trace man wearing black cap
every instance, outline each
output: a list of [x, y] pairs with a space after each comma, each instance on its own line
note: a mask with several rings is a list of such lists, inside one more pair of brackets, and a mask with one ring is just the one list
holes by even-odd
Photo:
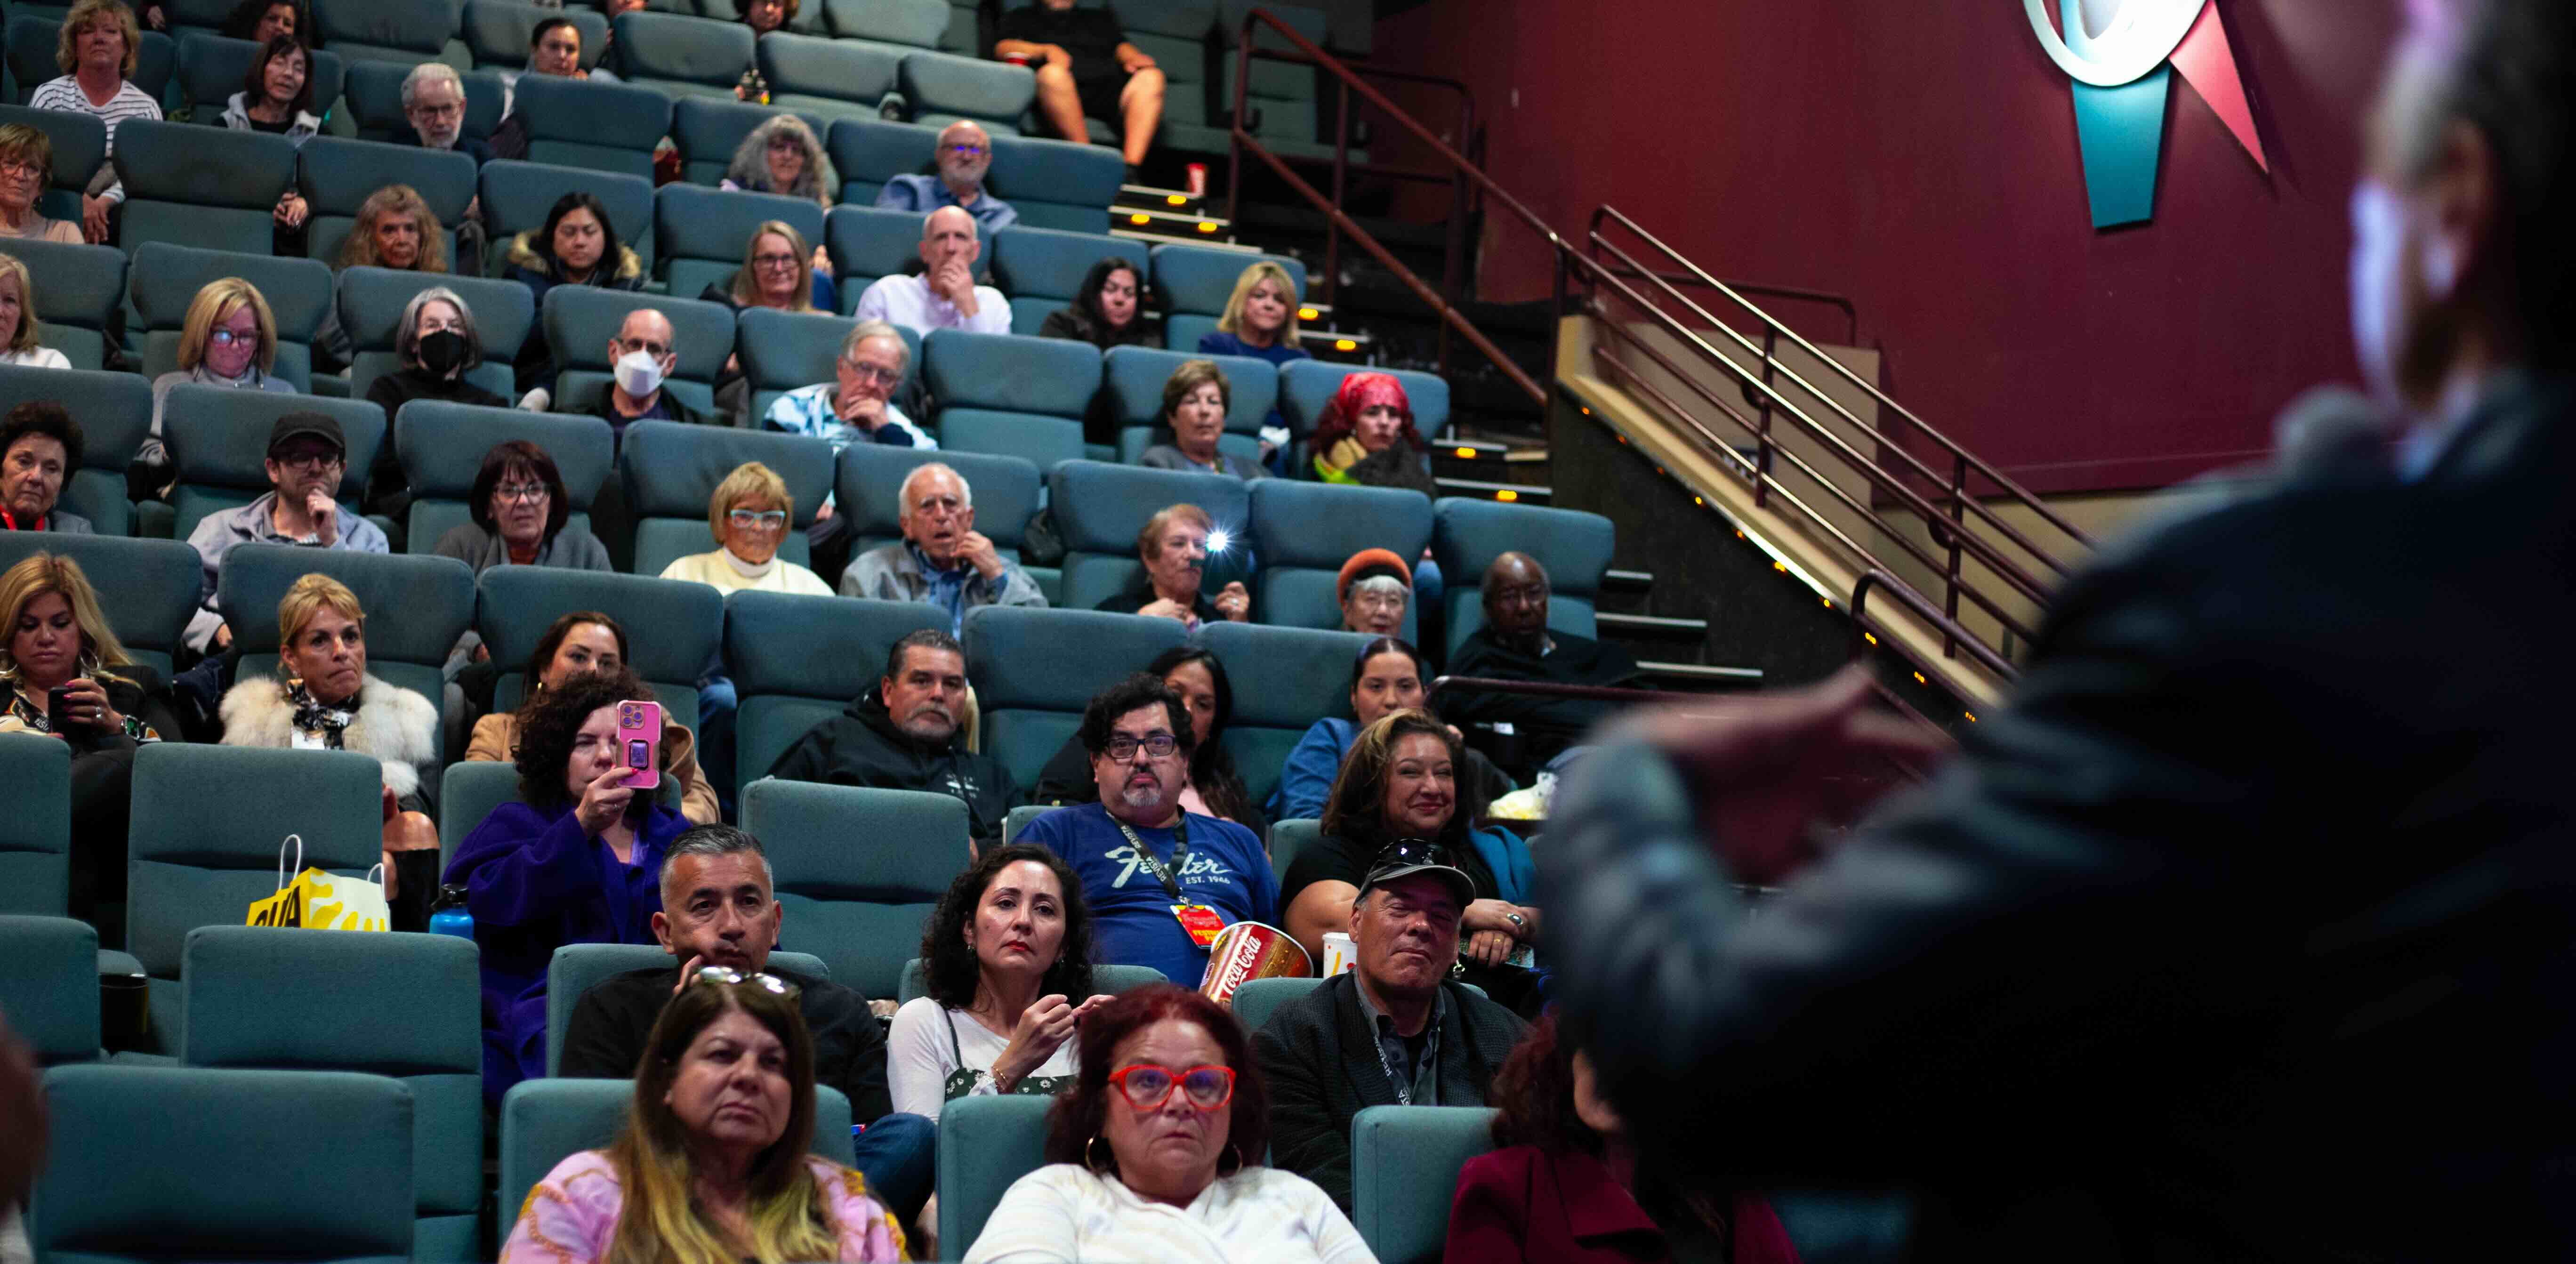
[[214, 606], [222, 561], [234, 547], [247, 543], [268, 543], [376, 553], [389, 552], [388, 540], [378, 527], [336, 502], [334, 494], [346, 472], [346, 443], [337, 420], [323, 413], [298, 411], [282, 415], [273, 426], [264, 465], [272, 490], [239, 509], [214, 513], [201, 520], [189, 538], [201, 558], [204, 574], [200, 610], [193, 616], [185, 637], [192, 648], [211, 653], [229, 647], [231, 635]]
[[1254, 1050], [1272, 1096], [1273, 1165], [1313, 1180], [1347, 1213], [1352, 1199], [1349, 1145], [1351, 1118], [1364, 1107], [1380, 1105], [1485, 1106], [1493, 1074], [1526, 1028], [1516, 1015], [1454, 981], [1461, 914], [1476, 892], [1467, 873], [1439, 862], [1429, 843], [1407, 839], [1382, 853], [1360, 888], [1349, 922], [1356, 949], [1353, 969], [1324, 982], [1304, 997], [1280, 1007], [1254, 1035]]

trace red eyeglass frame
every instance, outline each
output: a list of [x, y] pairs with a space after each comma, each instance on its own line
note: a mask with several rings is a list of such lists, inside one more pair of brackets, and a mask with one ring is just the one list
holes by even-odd
[[[1216, 1071], [1224, 1076], [1226, 1092], [1216, 1103], [1204, 1105], [1185, 1097], [1191, 1107], [1203, 1113], [1211, 1113], [1223, 1109], [1230, 1103], [1236, 1084], [1236, 1073], [1232, 1067], [1210, 1064], [1187, 1068], [1176, 1074], [1164, 1067], [1148, 1064], [1138, 1064], [1111, 1073], [1107, 1078], [1127, 1104], [1141, 1111], [1160, 1110], [1175, 1093], [1181, 1091], [1183, 1082], [1190, 1076], [1200, 1071]], [[1137, 1071], [1151, 1071], [1172, 1076], [1171, 1084], [1162, 1095], [1150, 1104], [1139, 1103], [1127, 1087], [1128, 1077]]]

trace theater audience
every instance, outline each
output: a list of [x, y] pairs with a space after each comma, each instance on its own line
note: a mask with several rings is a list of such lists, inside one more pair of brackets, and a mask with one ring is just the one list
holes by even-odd
[[626, 783], [631, 771], [620, 762], [617, 703], [652, 698], [650, 687], [623, 669], [572, 673], [546, 692], [527, 713], [518, 736], [519, 800], [495, 807], [460, 845], [443, 881], [465, 887], [480, 951], [485, 1023], [484, 1093], [494, 1105], [513, 1083], [544, 1075], [547, 969], [555, 949], [569, 943], [655, 943], [650, 918], [661, 907], [657, 879], [666, 849], [690, 824], [682, 815]]
[[1354, 940], [1354, 967], [1278, 1008], [1252, 1038], [1253, 1051], [1273, 1092], [1274, 1156], [1279, 1166], [1312, 1180], [1345, 1209], [1352, 1199], [1351, 1118], [1362, 1108], [1381, 1105], [1484, 1106], [1495, 1073], [1526, 1027], [1510, 1010], [1465, 988], [1450, 972], [1459, 957], [1461, 916], [1477, 899], [1469, 876], [1451, 864], [1452, 855], [1410, 838], [1372, 858], [1342, 927]]
[[81, 429], [61, 404], [46, 400], [31, 400], [14, 406], [0, 425], [0, 528], [12, 531], [48, 531], [70, 535], [94, 535], [93, 525], [84, 517], [60, 509], [60, 498], [70, 476], [78, 469], [85, 449]]
[[1390, 550], [1374, 548], [1355, 553], [1342, 567], [1337, 582], [1337, 596], [1343, 615], [1343, 630], [1383, 637], [1400, 636], [1413, 593], [1411, 571], [1403, 558]]
[[455, 526], [441, 536], [430, 552], [465, 562], [478, 574], [500, 565], [534, 565], [603, 572], [614, 570], [604, 545], [588, 529], [570, 525], [571, 500], [553, 458], [542, 448], [528, 440], [508, 440], [494, 445], [485, 455], [468, 498], [469, 521]]
[[1131, 990], [1099, 1006], [1078, 1027], [1078, 1084], [1050, 1112], [1044, 1156], [1049, 1164], [1012, 1183], [966, 1256], [967, 1264], [1054, 1264], [1078, 1260], [1172, 1259], [1182, 1241], [1200, 1258], [1357, 1264], [1375, 1259], [1349, 1220], [1316, 1185], [1284, 1168], [1264, 1165], [1274, 1146], [1266, 1079], [1233, 1015], [1194, 991], [1161, 983]]
[[972, 120], [958, 120], [947, 125], [939, 134], [934, 152], [934, 174], [900, 174], [890, 177], [873, 204], [878, 208], [925, 213], [953, 205], [967, 211], [986, 235], [1017, 222], [1016, 210], [982, 187], [992, 162], [992, 141], [983, 127]]
[[[263, 40], [240, 91], [230, 95], [221, 117], [226, 128], [283, 136], [298, 146], [320, 131], [321, 120], [310, 111], [314, 93], [308, 48], [290, 33]], [[280, 202], [275, 216], [282, 227], [301, 227], [308, 207], [291, 186]]]
[[483, 362], [483, 344], [471, 310], [457, 292], [442, 286], [422, 290], [408, 302], [396, 331], [394, 349], [399, 369], [375, 378], [365, 397], [385, 410], [386, 430], [371, 470], [367, 500], [370, 510], [401, 521], [410, 504], [411, 494], [395, 440], [395, 424], [402, 405], [418, 400], [503, 408], [507, 401], [466, 379], [465, 374]]
[[[0, 575], [0, 626], [8, 630], [0, 652], [0, 686], [6, 689], [5, 706], [0, 706], [0, 732], [54, 735], [70, 747], [70, 914], [99, 926], [104, 944], [122, 944], [121, 908], [125, 898], [132, 760], [141, 745], [180, 735], [166, 690], [155, 672], [131, 660], [116, 636], [82, 567], [69, 557], [40, 552], [24, 558]], [[51, 691], [63, 690], [58, 708]]]
[[1313, 470], [1321, 481], [1353, 485], [1410, 488], [1434, 497], [1438, 493], [1424, 460], [1429, 447], [1415, 427], [1409, 399], [1397, 379], [1386, 373], [1360, 372], [1346, 376], [1322, 412], [1311, 440]]
[[1231, 582], [1212, 600], [1200, 592], [1214, 520], [1196, 505], [1178, 504], [1157, 512], [1139, 533], [1138, 546], [1143, 567], [1127, 589], [1099, 602], [1096, 610], [1174, 619], [1193, 629], [1214, 621], [1246, 621], [1251, 600], [1242, 582]]
[[726, 592], [752, 590], [823, 596], [833, 595], [828, 585], [806, 567], [778, 558], [778, 547], [793, 516], [793, 499], [783, 479], [763, 463], [751, 462], [738, 467], [721, 482], [711, 496], [708, 518], [717, 550], [675, 559], [661, 573], [661, 578], [703, 582]]
[[888, 1039], [888, 1074], [896, 1110], [937, 1119], [945, 1102], [968, 1096], [998, 1094], [1053, 1095], [1073, 1086], [1076, 1023], [1106, 998], [1094, 995], [1091, 919], [1076, 876], [1055, 853], [1036, 845], [1017, 843], [985, 849], [951, 884], [927, 923], [920, 948], [926, 991], [897, 1010]]
[[678, 965], [647, 968], [611, 976], [584, 992], [572, 1010], [563, 1036], [558, 1075], [580, 1078], [629, 1079], [648, 1052], [654, 1022], [703, 967], [715, 966], [749, 975], [768, 974], [798, 989], [794, 1000], [814, 1044], [814, 1081], [842, 1092], [864, 1130], [855, 1138], [856, 1164], [876, 1197], [904, 1218], [930, 1194], [934, 1130], [926, 1118], [893, 1114], [889, 1099], [887, 1041], [864, 996], [829, 979], [796, 973], [771, 964], [783, 919], [766, 855], [757, 837], [730, 825], [700, 824], [673, 839], [658, 874], [661, 910], [652, 916], [653, 934]]
[[[783, 221], [769, 220], [758, 225], [747, 241], [744, 263], [728, 280], [710, 283], [698, 298], [740, 311], [755, 307], [791, 312], [833, 311], [838, 296], [827, 256], [817, 248], [809, 248], [801, 233]], [[728, 373], [737, 371], [734, 365], [728, 364]]]
[[[723, 189], [790, 196], [830, 207], [838, 196], [841, 180], [820, 139], [803, 119], [792, 113], [779, 113], [754, 128], [737, 147], [720, 185]], [[815, 267], [828, 269], [828, 259], [818, 251], [813, 254]]]
[[272, 426], [264, 466], [272, 488], [241, 509], [217, 511], [202, 518], [188, 540], [200, 555], [204, 574], [200, 607], [188, 626], [185, 639], [191, 648], [204, 652], [230, 647], [231, 632], [214, 607], [221, 566], [232, 548], [245, 543], [266, 543], [377, 553], [390, 551], [382, 530], [333, 498], [344, 476], [346, 444], [337, 420], [323, 413], [297, 412], [281, 416]]
[[143, 500], [166, 485], [169, 460], [162, 424], [169, 389], [182, 383], [293, 394], [298, 392], [293, 384], [272, 374], [277, 350], [276, 320], [265, 298], [250, 282], [234, 276], [207, 283], [190, 302], [176, 353], [176, 367], [153, 379], [154, 412], [149, 435], [140, 448], [136, 461], [148, 471], [149, 487], [134, 498]]
[[22, 261], [8, 254], [0, 254], [0, 366], [69, 369], [71, 363], [61, 351], [41, 346], [37, 298], [30, 273]]
[[1536, 1022], [1494, 1076], [1488, 1097], [1498, 1112], [1491, 1131], [1496, 1149], [1470, 1159], [1459, 1174], [1442, 1258], [1450, 1264], [1620, 1264], [1638, 1260], [1706, 1260], [1724, 1264], [1797, 1264], [1799, 1255], [1765, 1199], [1747, 1191], [1722, 1196], [1681, 1188], [1640, 1160], [1588, 1057], [1552, 1013]]
[[[1635, 660], [1624, 648], [1549, 628], [1550, 580], [1544, 567], [1526, 553], [1506, 552], [1489, 565], [1482, 582], [1483, 625], [1461, 642], [1448, 667], [1452, 675], [1634, 688], [1639, 671]], [[1461, 691], [1443, 710], [1460, 724], [1510, 723], [1528, 739], [1527, 766], [1544, 765], [1577, 739], [1583, 730], [1615, 708], [1613, 703]]]
[[1010, 315], [1005, 297], [993, 286], [976, 284], [972, 267], [982, 252], [973, 217], [958, 207], [945, 207], [926, 215], [919, 255], [923, 272], [882, 276], [862, 293], [853, 313], [860, 320], [883, 320], [925, 334], [943, 328], [995, 334], [1009, 333]]
[[417, 693], [388, 683], [367, 671], [366, 614], [351, 589], [324, 574], [307, 574], [293, 584], [278, 604], [279, 658], [274, 674], [240, 681], [225, 694], [220, 705], [224, 745], [279, 749], [347, 750], [378, 761], [386, 806], [382, 831], [384, 895], [392, 906], [395, 930], [424, 930], [436, 888], [439, 836], [427, 813], [421, 775], [439, 760], [437, 706]]
[[1147, 447], [1137, 463], [1150, 468], [1228, 475], [1247, 480], [1265, 476], [1258, 463], [1217, 450], [1230, 407], [1231, 386], [1220, 368], [1211, 360], [1197, 359], [1184, 362], [1170, 375], [1164, 388], [1161, 422], [1172, 433], [1172, 442]]
[[[140, 34], [134, 13], [118, 0], [77, 0], [61, 20], [54, 59], [64, 75], [37, 86], [27, 100], [28, 107], [88, 114], [101, 120], [106, 130], [106, 153], [112, 160], [118, 126], [130, 118], [163, 119], [162, 109], [152, 97], [130, 82], [138, 62]], [[109, 211], [126, 197], [112, 161], [102, 164], [82, 196], [83, 236], [91, 244], [105, 244], [109, 238]]]
[[[1383, 635], [1364, 645], [1353, 660], [1350, 701], [1354, 719], [1325, 716], [1310, 726], [1284, 764], [1280, 783], [1266, 806], [1274, 819], [1319, 819], [1347, 755], [1359, 733], [1394, 711], [1425, 706], [1428, 671], [1420, 652], [1402, 639]], [[1514, 789], [1514, 782], [1480, 753], [1466, 752], [1467, 780], [1484, 803]]]
[[901, 484], [899, 522], [904, 539], [862, 553], [842, 572], [840, 595], [881, 600], [916, 601], [934, 605], [948, 615], [951, 635], [961, 635], [966, 612], [986, 604], [1045, 608], [1046, 598], [1021, 567], [1001, 557], [991, 540], [975, 530], [971, 487], [948, 465], [934, 462], [916, 468]]
[[1047, 847], [1065, 860], [1081, 880], [1085, 899], [1099, 921], [1094, 950], [1097, 961], [1151, 966], [1173, 980], [1194, 986], [1205, 973], [1209, 944], [1222, 925], [1245, 920], [1276, 923], [1277, 880], [1259, 838], [1243, 826], [1183, 811], [1181, 800], [1195, 748], [1195, 729], [1183, 700], [1155, 676], [1137, 673], [1091, 699], [1078, 731], [1090, 759], [1099, 801], [1050, 811], [1026, 825], [1020, 840]]
[[[679, 347], [676, 332], [668, 317], [652, 307], [638, 307], [626, 315], [606, 351], [612, 365], [612, 379], [589, 412], [607, 423], [620, 444], [627, 425], [640, 420], [662, 420], [685, 424], [703, 424], [707, 419], [665, 387], [669, 376], [677, 368]], [[544, 339], [531, 336], [530, 345], [542, 344]]]
[[584, 1150], [561, 1161], [532, 1189], [499, 1255], [504, 1264], [618, 1264], [643, 1259], [722, 1264], [744, 1261], [892, 1261], [905, 1259], [903, 1231], [860, 1173], [813, 1155], [817, 1049], [799, 1009], [801, 989], [775, 976], [711, 965], [684, 983], [661, 1011], [636, 1060], [634, 1099], [619, 1137], [603, 1150]]
[[1037, 111], [1062, 139], [1078, 144], [1090, 143], [1085, 118], [1097, 118], [1121, 131], [1123, 156], [1132, 182], [1145, 158], [1162, 118], [1166, 81], [1155, 60], [1127, 40], [1113, 7], [1077, 8], [1073, 0], [1036, 0], [1003, 13], [996, 28], [995, 58], [1023, 57], [1034, 67], [1037, 86]]
[[[627, 670], [632, 660], [626, 631], [614, 617], [598, 611], [574, 611], [558, 617], [536, 644], [523, 671], [523, 700], [517, 711], [487, 714], [475, 721], [465, 755], [468, 761], [516, 762], [520, 733], [545, 697], [575, 675], [587, 672], [612, 674]], [[671, 780], [681, 814], [694, 824], [712, 824], [720, 818], [718, 800], [699, 763], [694, 735], [666, 711], [659, 748], [662, 772]]]
[[[855, 441], [934, 450], [938, 445], [901, 410], [892, 397], [903, 384], [909, 361], [909, 348], [898, 330], [887, 322], [870, 320], [857, 322], [844, 338], [833, 380], [800, 387], [782, 394], [769, 408], [764, 421], [769, 429], [823, 438], [831, 443], [836, 454]], [[828, 498], [822, 511], [827, 516], [837, 512]]]
[[[1211, 652], [1195, 645], [1167, 648], [1144, 669], [1182, 699], [1189, 714], [1195, 744], [1180, 802], [1184, 810], [1237, 823], [1259, 835], [1266, 833], [1269, 822], [1252, 803], [1229, 752], [1221, 742], [1233, 709], [1233, 692], [1222, 662]], [[1100, 794], [1079, 736], [1068, 740], [1042, 771], [1035, 801], [1051, 804], [1094, 802]]]
[[427, 61], [411, 69], [401, 84], [402, 106], [408, 126], [396, 130], [392, 143], [437, 150], [449, 150], [466, 154], [479, 166], [492, 158], [487, 141], [463, 135], [468, 101], [460, 75], [453, 67], [437, 61]]
[[[890, 647], [882, 680], [850, 703], [841, 715], [825, 719], [804, 734], [772, 764], [768, 775], [787, 780], [947, 794], [966, 805], [970, 837], [983, 846], [1000, 840], [1008, 812], [1022, 797], [1009, 772], [995, 757], [969, 749], [965, 732], [969, 696], [963, 647], [946, 632], [919, 629], [900, 638]], [[914, 846], [936, 846], [936, 840], [915, 839]]]
[[1114, 255], [1101, 258], [1090, 269], [1069, 306], [1050, 313], [1041, 324], [1039, 336], [1088, 342], [1104, 351], [1120, 346], [1145, 344], [1148, 334], [1144, 313], [1144, 282], [1141, 267], [1131, 259]]
[[48, 188], [54, 172], [51, 140], [43, 131], [23, 123], [0, 124], [0, 238], [44, 240], [79, 245], [84, 239], [80, 222], [50, 219], [37, 212], [36, 203]]
[[[619, 241], [605, 205], [594, 194], [576, 190], [559, 197], [541, 227], [519, 233], [507, 248], [502, 276], [528, 287], [537, 310], [542, 311], [546, 293], [559, 284], [588, 285], [610, 290], [637, 291], [645, 282], [639, 254]], [[557, 371], [547, 339], [532, 333], [523, 343], [515, 364], [516, 390], [522, 394], [541, 387], [550, 389]]]

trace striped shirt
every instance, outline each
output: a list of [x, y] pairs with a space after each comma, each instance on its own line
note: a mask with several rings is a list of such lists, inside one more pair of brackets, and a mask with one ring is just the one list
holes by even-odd
[[[100, 119], [107, 132], [106, 155], [113, 157], [116, 130], [121, 122], [131, 118], [164, 119], [160, 106], [129, 81], [120, 81], [118, 93], [103, 107], [92, 104], [74, 76], [66, 75], [44, 83], [36, 89], [29, 101], [30, 108], [84, 113]], [[102, 194], [109, 202], [121, 202], [125, 195], [120, 181]]]

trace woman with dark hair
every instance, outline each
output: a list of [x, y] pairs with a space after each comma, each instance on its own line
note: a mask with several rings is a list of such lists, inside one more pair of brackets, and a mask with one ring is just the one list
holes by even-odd
[[499, 1257], [506, 1264], [737, 1264], [742, 1260], [891, 1261], [905, 1259], [902, 1229], [866, 1186], [862, 1174], [810, 1153], [816, 1123], [814, 1046], [798, 1004], [798, 986], [770, 974], [743, 975], [727, 966], [700, 969], [666, 1004], [648, 1036], [624, 1130], [606, 1149], [579, 1152], [563, 1160], [532, 1190]]
[[887, 1075], [895, 1111], [937, 1118], [946, 1101], [984, 1094], [1053, 1094], [1071, 1085], [1076, 1024], [1106, 998], [1093, 995], [1090, 916], [1076, 877], [1060, 858], [1042, 846], [1015, 844], [986, 849], [951, 885], [928, 922], [920, 948], [927, 992], [898, 1009], [888, 1038]]
[[568, 524], [571, 503], [555, 461], [541, 447], [527, 440], [509, 440], [494, 445], [484, 457], [468, 499], [469, 522], [450, 529], [438, 541], [431, 552], [463, 561], [478, 573], [503, 564], [551, 566], [605, 572], [615, 569], [602, 543], [586, 529]]
[[[226, 128], [283, 136], [298, 146], [318, 132], [322, 121], [309, 111], [314, 95], [309, 50], [289, 33], [261, 41], [240, 90], [229, 97], [221, 119]], [[306, 207], [292, 185], [280, 201], [276, 218], [281, 228], [301, 228]], [[295, 211], [290, 218], [290, 200]]]
[[651, 918], [660, 909], [658, 874], [664, 850], [691, 822], [647, 793], [629, 786], [618, 733], [618, 703], [652, 698], [650, 687], [623, 669], [573, 674], [545, 692], [521, 725], [516, 756], [522, 800], [495, 807], [459, 847], [443, 882], [466, 887], [480, 954], [486, 1024], [484, 1090], [491, 1104], [519, 1080], [543, 1075], [547, 969], [556, 948], [573, 943], [655, 943]]
[[263, 44], [280, 37], [293, 39], [310, 46], [314, 34], [302, 0], [240, 0], [223, 25], [222, 32], [228, 38], [241, 39]]
[[1034, 1264], [1038, 1261], [1257, 1258], [1267, 1261], [1355, 1264], [1375, 1259], [1351, 1223], [1316, 1184], [1289, 1172], [1251, 1162], [1268, 1153], [1268, 1096], [1245, 1034], [1231, 1013], [1196, 992], [1166, 984], [1138, 988], [1107, 1001], [1079, 1029], [1079, 1081], [1050, 1111], [1044, 1166], [1012, 1184], [966, 1255], [967, 1264]]
[[84, 517], [61, 510], [61, 497], [73, 472], [79, 468], [86, 447], [82, 432], [63, 404], [49, 400], [29, 400], [12, 407], [0, 423], [0, 531], [49, 531], [62, 534], [95, 535], [94, 526]]
[[1763, 1198], [1750, 1192], [1716, 1195], [1674, 1188], [1638, 1166], [1638, 1156], [1579, 1042], [1550, 1015], [1540, 1018], [1495, 1074], [1489, 1098], [1499, 1109], [1492, 1130], [1496, 1149], [1470, 1160], [1459, 1174], [1443, 1256], [1447, 1264], [1624, 1264], [1685, 1259], [1731, 1264], [1796, 1264], [1799, 1258], [1784, 1228]]
[[[1284, 764], [1279, 784], [1266, 806], [1274, 820], [1319, 818], [1347, 755], [1360, 732], [1397, 709], [1424, 707], [1430, 673], [1420, 651], [1398, 637], [1380, 636], [1366, 643], [1353, 660], [1349, 699], [1354, 718], [1324, 717], [1310, 726]], [[1515, 789], [1512, 780], [1478, 752], [1466, 752], [1465, 779], [1483, 803]]]
[[1104, 351], [1120, 345], [1141, 345], [1148, 335], [1144, 318], [1145, 288], [1141, 266], [1122, 256], [1106, 256], [1091, 266], [1069, 306], [1050, 313], [1042, 323], [1039, 336], [1088, 342]]
[[1416, 428], [1409, 399], [1399, 381], [1387, 373], [1363, 372], [1348, 374], [1322, 412], [1310, 442], [1314, 474], [1323, 481], [1358, 485], [1411, 488], [1434, 496], [1437, 492], [1424, 461], [1429, 446]]
[[[619, 241], [606, 206], [592, 193], [576, 191], [565, 194], [555, 203], [541, 227], [518, 234], [508, 248], [503, 278], [526, 285], [540, 313], [546, 293], [557, 284], [588, 285], [620, 291], [641, 291], [645, 280], [639, 254]], [[547, 339], [533, 335], [525, 340], [515, 364], [517, 390], [523, 394], [536, 386], [550, 385], [556, 370]]]
[[[1186, 645], [1169, 648], [1149, 663], [1145, 673], [1158, 677], [1187, 704], [1196, 744], [1181, 801], [1186, 811], [1233, 821], [1260, 835], [1267, 832], [1269, 821], [1251, 801], [1230, 753], [1218, 742], [1231, 718], [1234, 697], [1222, 661], [1205, 648]], [[1087, 753], [1076, 735], [1043, 768], [1035, 801], [1054, 805], [1097, 801], [1098, 791]]]
[[[576, 674], [587, 672], [618, 673], [626, 670], [630, 659], [628, 635], [616, 618], [598, 611], [573, 611], [558, 618], [540, 638], [524, 668], [524, 696], [518, 711], [487, 714], [475, 721], [464, 758], [470, 761], [516, 762], [521, 729], [548, 693]], [[675, 783], [682, 815], [695, 824], [710, 824], [720, 819], [719, 803], [697, 760], [693, 734], [666, 714], [660, 748], [663, 772]]]
[[1184, 362], [1170, 375], [1164, 389], [1160, 423], [1171, 432], [1172, 441], [1147, 448], [1137, 460], [1141, 466], [1195, 473], [1216, 473], [1247, 480], [1266, 476], [1259, 463], [1217, 449], [1231, 405], [1231, 386], [1220, 367], [1210, 360], [1197, 359]]

